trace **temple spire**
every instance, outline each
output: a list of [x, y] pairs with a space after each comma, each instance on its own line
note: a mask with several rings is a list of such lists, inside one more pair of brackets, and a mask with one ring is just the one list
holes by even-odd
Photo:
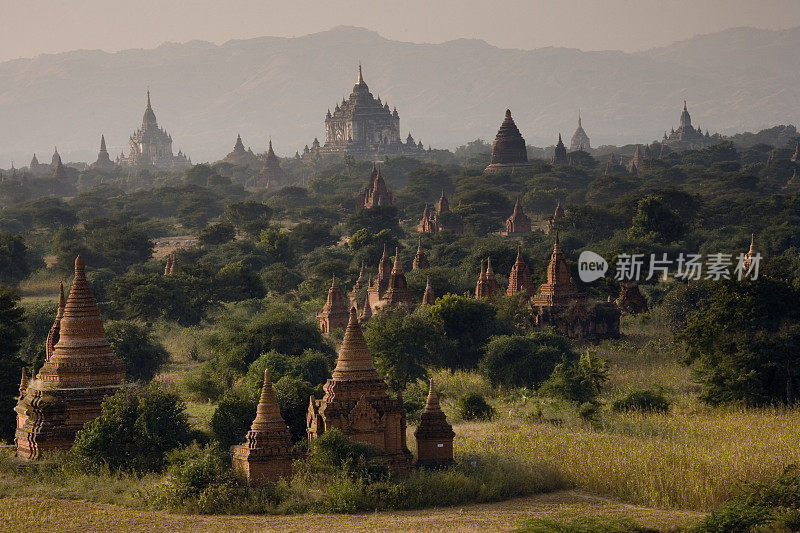
[[361, 381], [380, 380], [367, 346], [358, 320], [356, 308], [352, 307], [349, 314], [349, 320], [339, 352], [335, 369], [332, 374], [332, 381]]
[[363, 75], [362, 72], [362, 68], [361, 63], [359, 63], [358, 72], [357, 85], [360, 85], [364, 83]]
[[151, 103], [149, 87], [147, 90], [147, 102], [146, 109], [148, 109], [152, 110]]

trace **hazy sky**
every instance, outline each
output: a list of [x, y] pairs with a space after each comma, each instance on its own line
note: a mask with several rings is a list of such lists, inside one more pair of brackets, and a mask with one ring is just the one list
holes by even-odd
[[165, 41], [181, 42], [198, 38], [218, 43], [231, 39], [265, 36], [299, 36], [329, 29], [338, 25], [353, 25], [375, 30], [386, 38], [416, 42], [440, 42], [462, 37], [480, 38], [496, 46], [529, 49], [547, 46], [564, 46], [590, 50], [617, 49], [632, 51], [663, 45], [695, 35], [740, 26], [781, 29], [800, 25], [800, 0], [507, 0], [394, 0], [390, 2], [355, 0], [306, 1], [228, 0], [0, 0], [0, 61], [15, 58], [82, 48], [112, 51], [129, 48], [151, 48]]

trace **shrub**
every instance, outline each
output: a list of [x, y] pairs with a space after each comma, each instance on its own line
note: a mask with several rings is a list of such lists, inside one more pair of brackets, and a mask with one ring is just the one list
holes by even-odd
[[176, 394], [164, 391], [159, 385], [152, 383], [147, 386], [127, 385], [103, 402], [101, 414], [98, 418], [88, 423], [78, 433], [69, 455], [86, 468], [106, 465], [112, 470], [125, 470], [137, 472], [160, 471], [165, 465], [166, 453], [191, 441], [191, 432], [184, 404]]
[[221, 446], [226, 449], [233, 445], [242, 443], [255, 417], [258, 400], [258, 394], [239, 388], [227, 391], [223, 396], [213, 414], [210, 423], [212, 434]]
[[579, 360], [573, 361], [564, 360], [556, 366], [551, 376], [539, 390], [544, 394], [548, 394], [581, 404], [588, 403], [595, 403], [608, 376], [608, 365], [606, 361], [594, 356], [588, 351], [581, 355]]
[[389, 477], [389, 470], [387, 464], [379, 458], [381, 451], [373, 445], [356, 441], [349, 438], [336, 428], [326, 430], [320, 437], [312, 441], [308, 463], [309, 471], [327, 474], [344, 474], [353, 479], [361, 478], [369, 480], [383, 479]]
[[108, 322], [105, 328], [106, 336], [115, 354], [126, 363], [128, 377], [133, 380], [149, 381], [154, 377], [158, 370], [169, 358], [169, 354], [165, 349], [152, 335], [148, 329], [133, 322], [126, 321]]
[[569, 342], [566, 338], [551, 332], [535, 332], [528, 335], [506, 335], [492, 337], [485, 349], [486, 354], [479, 363], [479, 371], [496, 386], [501, 385], [509, 387], [536, 387], [549, 378], [557, 364], [564, 359], [573, 360], [577, 357], [571, 349]]
[[644, 389], [632, 391], [615, 401], [613, 405], [614, 411], [621, 412], [637, 411], [644, 412], [651, 412], [666, 413], [670, 407], [670, 401], [662, 390]]
[[463, 420], [491, 420], [495, 412], [494, 408], [489, 405], [481, 394], [475, 393], [471, 393], [459, 400], [459, 409], [460, 415]]

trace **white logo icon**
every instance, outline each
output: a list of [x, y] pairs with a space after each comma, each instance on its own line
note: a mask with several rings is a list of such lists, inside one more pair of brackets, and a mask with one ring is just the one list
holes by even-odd
[[588, 283], [592, 282], [603, 277], [608, 269], [608, 263], [603, 257], [591, 251], [582, 251], [579, 257], [578, 264], [578, 271], [579, 277], [583, 282]]

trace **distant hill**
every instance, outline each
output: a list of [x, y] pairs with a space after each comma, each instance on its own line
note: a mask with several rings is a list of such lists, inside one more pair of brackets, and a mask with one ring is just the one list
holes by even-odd
[[399, 109], [403, 137], [409, 131], [428, 146], [453, 147], [476, 138], [492, 139], [508, 106], [529, 145], [551, 146], [560, 131], [568, 139], [575, 128], [578, 108], [582, 110], [584, 127], [595, 145], [653, 141], [678, 122], [683, 100], [687, 99], [695, 126], [727, 134], [800, 121], [800, 92], [797, 87], [800, 62], [800, 27], [780, 32], [743, 28], [702, 36], [641, 53], [628, 54], [617, 51], [590, 52], [561, 48], [546, 48], [528, 51], [496, 48], [482, 41], [462, 39], [439, 44], [416, 44], [386, 40], [376, 32], [350, 27], [295, 38], [266, 37], [228, 42], [219, 46], [208, 42], [167, 43], [150, 50], [128, 50], [115, 53], [82, 50], [0, 63], [0, 167], [13, 158], [17, 167], [27, 164], [34, 150], [42, 161], [48, 161], [55, 144], [66, 161], [95, 158], [101, 132], [105, 135], [112, 157], [127, 147], [127, 138], [140, 123], [149, 85], [159, 123], [173, 135], [176, 150], [181, 147], [195, 162], [218, 159], [231, 150], [238, 132], [255, 151], [263, 151], [270, 136], [279, 155], [291, 155], [318, 136], [324, 142], [323, 115], [352, 90], [359, 60], [372, 92]]

